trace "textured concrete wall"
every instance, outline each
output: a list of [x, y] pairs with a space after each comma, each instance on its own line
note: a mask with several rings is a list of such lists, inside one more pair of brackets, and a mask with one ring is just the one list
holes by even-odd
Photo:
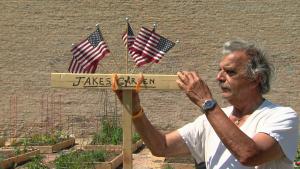
[[[43, 94], [62, 95], [62, 108], [63, 118], [70, 114], [86, 116], [88, 114], [92, 115], [103, 110], [99, 90], [66, 90], [50, 88], [50, 72], [66, 72], [71, 59], [70, 44], [79, 42], [93, 31], [96, 23], [100, 23], [101, 29], [105, 39], [112, 53], [110, 57], [104, 59], [97, 71], [102, 73], [115, 72], [125, 72], [124, 56], [125, 50], [120, 36], [125, 29], [124, 17], [129, 16], [136, 34], [141, 26], [151, 28], [154, 21], [158, 23], [157, 32], [173, 41], [181, 40], [163, 59], [160, 64], [154, 65], [144, 72], [149, 73], [156, 73], [173, 74], [181, 70], [196, 70], [209, 85], [215, 97], [221, 105], [227, 105], [219, 96], [220, 91], [215, 80], [223, 42], [237, 37], [247, 40], [255, 41], [266, 49], [270, 55], [270, 59], [276, 67], [276, 77], [273, 82], [271, 92], [265, 97], [277, 103], [294, 107], [296, 111], [300, 112], [299, 82], [300, 46], [300, 1], [294, 0], [267, 0], [263, 1], [255, 0], [242, 1], [236, 0], [229, 1], [221, 0], [199, 1], [194, 0], [184, 1], [154, 1], [88, 0], [83, 1], [79, 0], [70, 1], [64, 0], [1, 0], [0, 34], [0, 73], [0, 90], [1, 94], [0, 107], [1, 123], [10, 121], [12, 109], [10, 105], [10, 96], [17, 95], [17, 111], [19, 118], [28, 116], [28, 120], [35, 119], [43, 113], [40, 102]], [[176, 128], [192, 120], [199, 114], [199, 110], [180, 92], [154, 92], [146, 91], [142, 95], [142, 101], [150, 119], [157, 127], [167, 130]], [[114, 96], [110, 93], [110, 100], [114, 103]], [[134, 67], [130, 63], [130, 71]]]

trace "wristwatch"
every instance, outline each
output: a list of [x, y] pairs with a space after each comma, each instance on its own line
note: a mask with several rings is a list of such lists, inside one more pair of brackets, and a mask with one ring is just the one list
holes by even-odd
[[202, 103], [202, 107], [201, 107], [203, 112], [206, 113], [210, 110], [211, 110], [215, 107], [217, 103], [214, 99], [209, 99], [211, 100], [205, 100], [203, 104]]

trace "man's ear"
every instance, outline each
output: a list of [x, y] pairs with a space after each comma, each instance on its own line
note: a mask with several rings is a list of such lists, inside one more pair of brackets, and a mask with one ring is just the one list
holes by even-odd
[[261, 81], [261, 79], [260, 75], [255, 75], [255, 77], [253, 77], [249, 78], [250, 83], [251, 87], [249, 88], [255, 88], [260, 85]]
[[257, 88], [261, 88], [259, 87], [262, 81], [262, 79], [261, 75], [256, 75], [254, 79], [253, 80], [253, 86]]

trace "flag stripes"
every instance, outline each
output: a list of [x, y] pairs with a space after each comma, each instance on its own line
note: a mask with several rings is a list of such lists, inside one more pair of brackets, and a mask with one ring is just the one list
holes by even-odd
[[131, 55], [134, 60], [139, 67], [143, 65], [154, 61], [154, 62], [158, 63], [161, 58], [163, 57], [166, 52], [172, 48], [175, 44], [174, 42], [170, 41], [167, 39], [154, 32], [154, 30], [150, 31], [150, 30], [144, 27], [142, 27], [132, 46], [129, 49]]
[[127, 47], [129, 49], [132, 45], [133, 44], [135, 39], [133, 31], [128, 21], [127, 23], [127, 29], [123, 35], [122, 38], [124, 42], [125, 47]]

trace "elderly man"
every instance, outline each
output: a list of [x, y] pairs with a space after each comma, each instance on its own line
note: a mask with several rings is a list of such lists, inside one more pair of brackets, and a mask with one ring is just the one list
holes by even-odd
[[[239, 169], [248, 168], [271, 169], [284, 169], [293, 168], [293, 161], [295, 156], [298, 138], [298, 115], [293, 109], [273, 104], [262, 96], [269, 91], [272, 68], [266, 59], [265, 53], [254, 45], [244, 41], [239, 40], [231, 41], [225, 43], [223, 51], [224, 56], [221, 60], [219, 66], [219, 71], [216, 78], [222, 91], [222, 95], [232, 106], [221, 108], [214, 99], [209, 88], [205, 82], [201, 79], [197, 73], [184, 71], [178, 73], [178, 78], [177, 82], [179, 86], [186, 94], [193, 103], [197, 105], [204, 114], [199, 116], [194, 122], [188, 124], [177, 130], [167, 134], [163, 134], [154, 128], [145, 115], [141, 106], [138, 94], [133, 91], [133, 122], [137, 131], [141, 136], [144, 142], [154, 155], [159, 156], [175, 156], [191, 154], [198, 163], [205, 162], [206, 168], [223, 169], [221, 168]], [[117, 91], [117, 95], [121, 97], [121, 91]]]

